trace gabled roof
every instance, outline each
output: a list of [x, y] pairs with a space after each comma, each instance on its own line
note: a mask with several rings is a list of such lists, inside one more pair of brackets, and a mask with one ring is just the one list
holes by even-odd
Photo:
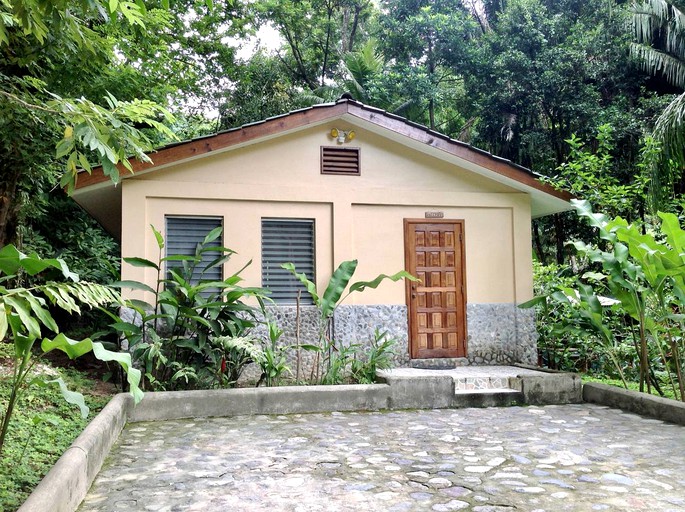
[[[531, 195], [533, 218], [571, 209], [571, 194], [558, 190], [539, 180], [539, 175], [506, 159], [501, 158], [396, 115], [349, 99], [341, 99], [333, 103], [320, 104], [238, 127], [207, 136], [168, 145], [150, 154], [153, 163], [145, 163], [132, 160], [133, 174], [119, 165], [121, 180], [143, 173], [155, 172], [169, 166], [256, 143], [338, 119], [379, 134], [419, 151], [447, 161]], [[120, 222], [121, 200], [119, 187], [115, 187], [99, 166], [93, 169], [91, 174], [83, 172], [79, 175], [73, 198], [103, 223], [104, 227], [113, 232]], [[118, 200], [119, 219], [104, 219], [93, 211], [107, 204], [116, 208]]]

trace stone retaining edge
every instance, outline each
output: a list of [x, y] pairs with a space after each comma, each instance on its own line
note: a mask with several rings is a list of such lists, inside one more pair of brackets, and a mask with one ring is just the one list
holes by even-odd
[[627, 411], [681, 425], [685, 425], [685, 403], [673, 400], [599, 383], [584, 383], [582, 387], [582, 394], [584, 401], [621, 409]]
[[222, 390], [206, 390], [171, 392], [147, 392], [143, 401], [137, 405], [128, 418], [130, 422], [170, 420], [189, 418], [271, 414], [289, 414], [361, 410], [379, 410], [389, 408], [390, 389], [386, 384], [370, 384], [369, 385], [301, 386], [287, 386], [267, 388], [246, 388]]
[[128, 415], [133, 406], [133, 398], [127, 394], [119, 394], [114, 397], [90, 423], [60, 458], [17, 512], [74, 512], [85, 497], [102, 464], [126, 423]]

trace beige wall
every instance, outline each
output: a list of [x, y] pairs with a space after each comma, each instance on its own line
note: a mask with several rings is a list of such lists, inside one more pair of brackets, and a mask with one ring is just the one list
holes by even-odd
[[[122, 252], [124, 256], [143, 256], [156, 261], [158, 251], [149, 224], [163, 230], [165, 215], [207, 215], [224, 217], [224, 244], [240, 253], [227, 265], [227, 272], [235, 271], [250, 259], [254, 262], [243, 274], [247, 285], [261, 286], [260, 263], [260, 223], [262, 217], [315, 218], [317, 281], [324, 287], [336, 263], [355, 257], [361, 261], [355, 279], [370, 279], [381, 273], [391, 273], [404, 268], [403, 218], [423, 218], [427, 210], [441, 210], [446, 218], [465, 220], [465, 232], [468, 303], [520, 302], [532, 297], [530, 214], [530, 197], [505, 186], [415, 151], [370, 132], [355, 127], [358, 136], [349, 146], [361, 147], [361, 177], [320, 175], [320, 145], [335, 145], [327, 135], [333, 125], [342, 130], [350, 127], [341, 122], [317, 127], [250, 146], [210, 156], [125, 180], [122, 184], [123, 206]], [[350, 304], [403, 304], [405, 300], [403, 283], [387, 284], [351, 298]], [[153, 273], [124, 265], [123, 278], [154, 281]]]

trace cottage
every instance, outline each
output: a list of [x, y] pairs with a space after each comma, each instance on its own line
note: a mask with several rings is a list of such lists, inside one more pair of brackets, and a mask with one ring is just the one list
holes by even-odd
[[[134, 163], [134, 174], [122, 171], [122, 182], [115, 187], [100, 170], [79, 177], [74, 199], [121, 241], [123, 255], [156, 259], [158, 251], [150, 225], [163, 232], [172, 251], [191, 249], [213, 227], [224, 226], [223, 244], [238, 252], [225, 271], [254, 261], [243, 273], [247, 285], [269, 287], [281, 320], [292, 324], [297, 286], [280, 270], [280, 262], [292, 261], [323, 288], [339, 262], [358, 258], [357, 280], [405, 269], [422, 280], [417, 283], [384, 283], [380, 288], [353, 295], [337, 312], [334, 327], [336, 340], [362, 342], [371, 338], [376, 327], [386, 330], [400, 341], [398, 364], [425, 364], [427, 359], [436, 365], [535, 363], [536, 343], [532, 311], [518, 309], [516, 305], [532, 297], [531, 219], [569, 209], [569, 195], [540, 182], [531, 171], [384, 111], [345, 98], [334, 103], [319, 105], [216, 134], [166, 147], [151, 155], [154, 164]], [[154, 283], [155, 276], [142, 268], [124, 266], [121, 277]]]

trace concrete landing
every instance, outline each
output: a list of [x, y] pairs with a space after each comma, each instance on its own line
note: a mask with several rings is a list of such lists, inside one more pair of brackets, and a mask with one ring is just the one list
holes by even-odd
[[444, 405], [451, 408], [501, 406], [524, 404], [546, 405], [551, 404], [578, 403], [582, 401], [580, 378], [574, 374], [557, 372], [525, 366], [460, 366], [452, 368], [430, 369], [413, 367], [384, 370], [378, 372], [379, 379], [397, 389], [412, 390], [412, 394], [422, 395], [426, 403], [430, 403], [430, 395], [439, 392], [445, 393], [446, 387], [451, 386], [451, 403]]
[[509, 389], [509, 379], [524, 375], [539, 376], [543, 377], [550, 374], [542, 371], [534, 370], [527, 367], [505, 366], [463, 366], [449, 369], [399, 368], [378, 371], [379, 376], [386, 377], [402, 377], [441, 376], [449, 376], [455, 381], [455, 390], [502, 389]]

